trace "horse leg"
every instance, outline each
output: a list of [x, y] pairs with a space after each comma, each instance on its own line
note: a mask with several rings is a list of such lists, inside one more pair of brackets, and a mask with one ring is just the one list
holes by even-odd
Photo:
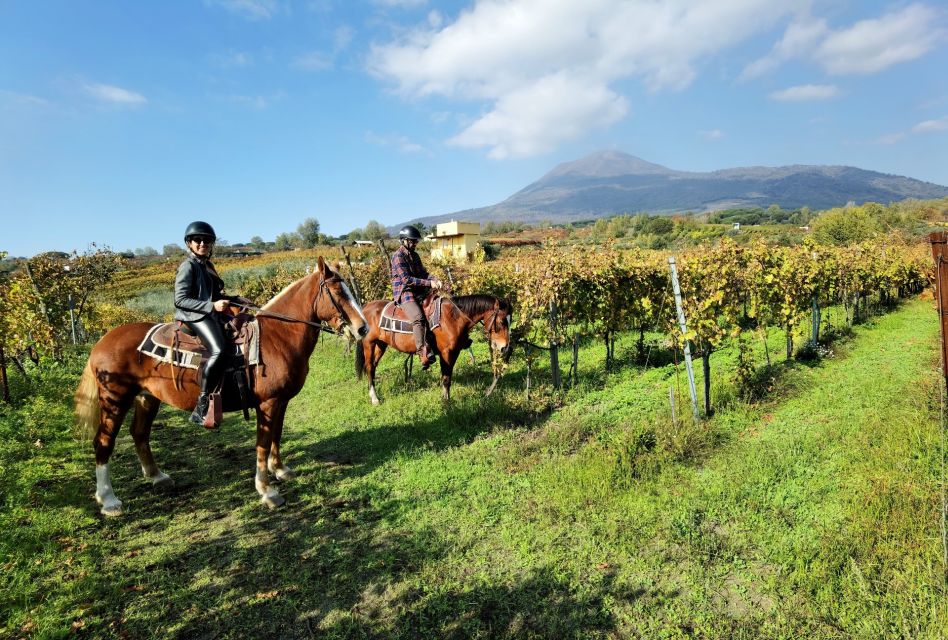
[[372, 342], [367, 348], [368, 352], [368, 356], [366, 359], [366, 367], [369, 380], [369, 393], [373, 406], [379, 406], [381, 402], [376, 392], [375, 385], [375, 374], [377, 366], [383, 355], [387, 347], [385, 343]]
[[138, 395], [135, 399], [135, 409], [131, 431], [144, 476], [156, 487], [168, 487], [174, 484], [170, 477], [160, 471], [154, 460], [149, 441], [153, 421], [160, 407], [160, 401], [152, 395], [146, 393]]
[[120, 427], [130, 407], [131, 399], [127, 399], [112, 393], [100, 392], [100, 420], [98, 429], [93, 443], [95, 452], [96, 466], [96, 486], [95, 499], [101, 506], [101, 513], [107, 516], [117, 516], [123, 513], [122, 503], [115, 494], [111, 483], [109, 467], [109, 459], [114, 449], [116, 438]]
[[255, 488], [261, 496], [261, 502], [272, 509], [283, 505], [285, 500], [274, 487], [270, 486], [268, 475], [267, 462], [271, 447], [274, 424], [282, 424], [283, 417], [287, 403], [277, 399], [270, 399], [260, 404], [256, 411], [257, 415], [257, 442], [256, 446], [257, 460], [255, 478]]
[[441, 375], [442, 395], [442, 399], [445, 403], [450, 401], [450, 390], [455, 358], [457, 354], [452, 352], [447, 354], [442, 353], [440, 360]]
[[270, 454], [268, 460], [268, 471], [279, 481], [291, 480], [295, 475], [293, 471], [289, 466], [284, 464], [280, 455], [280, 445], [286, 405], [284, 405], [283, 410], [280, 415], [278, 420], [271, 421], [271, 437]]

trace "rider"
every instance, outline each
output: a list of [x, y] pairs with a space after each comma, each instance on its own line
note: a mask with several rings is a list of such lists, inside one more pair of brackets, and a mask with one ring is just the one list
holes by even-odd
[[415, 249], [422, 236], [415, 226], [407, 225], [399, 231], [400, 246], [392, 256], [391, 266], [394, 300], [404, 311], [412, 325], [412, 330], [417, 354], [424, 370], [435, 362], [434, 350], [429, 346], [427, 322], [420, 304], [427, 296], [429, 288], [440, 289], [444, 286], [439, 279], [429, 274], [422, 264], [421, 260]]
[[200, 382], [200, 395], [189, 421], [203, 425], [209, 404], [209, 394], [218, 388], [227, 363], [221, 356], [227, 342], [216, 314], [226, 310], [228, 302], [224, 295], [224, 284], [210, 260], [216, 240], [216, 234], [210, 224], [202, 221], [196, 221], [187, 226], [184, 236], [188, 256], [178, 268], [174, 289], [175, 320], [183, 322], [201, 341], [208, 352], [204, 375]]

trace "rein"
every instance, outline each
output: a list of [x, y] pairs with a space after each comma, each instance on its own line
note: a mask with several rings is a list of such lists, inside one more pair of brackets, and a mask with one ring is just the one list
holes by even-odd
[[[249, 302], [243, 302], [230, 299], [229, 303], [233, 305], [246, 310], [255, 312], [256, 316], [270, 317], [288, 322], [305, 324], [332, 334], [339, 335], [343, 335], [342, 332], [337, 331], [324, 322], [314, 322], [307, 320], [296, 318], [279, 313], [267, 310]], [[334, 306], [344, 319], [345, 313], [334, 297], [331, 292], [326, 286], [325, 280], [321, 279], [320, 284], [320, 295], [325, 290]]]
[[485, 318], [476, 321], [461, 309], [459, 305], [458, 306], [450, 296], [441, 296], [444, 298], [451, 301], [460, 314], [470, 322], [472, 327], [480, 322], [482, 323], [488, 336], [493, 335], [496, 318], [500, 310], [499, 299], [494, 300], [493, 313], [489, 321]]

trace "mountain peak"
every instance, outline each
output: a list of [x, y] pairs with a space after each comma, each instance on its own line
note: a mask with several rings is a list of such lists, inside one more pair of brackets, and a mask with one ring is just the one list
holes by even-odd
[[663, 166], [648, 162], [635, 156], [614, 150], [600, 150], [577, 160], [560, 164], [544, 176], [540, 181], [568, 175], [598, 178], [612, 177], [622, 175], [641, 175], [674, 174], [674, 171]]
[[480, 221], [515, 220], [529, 222], [544, 220], [563, 222], [637, 212], [666, 213], [677, 211], [711, 211], [735, 207], [765, 207], [776, 204], [786, 209], [808, 206], [812, 209], [823, 209], [842, 205], [850, 201], [887, 203], [908, 198], [928, 199], [948, 197], [948, 188], [905, 177], [880, 173], [848, 166], [795, 165], [778, 167], [741, 167], [705, 172], [689, 172], [670, 169], [615, 150], [603, 150], [558, 166], [538, 180], [498, 204], [421, 220], [427, 224], [453, 218]]

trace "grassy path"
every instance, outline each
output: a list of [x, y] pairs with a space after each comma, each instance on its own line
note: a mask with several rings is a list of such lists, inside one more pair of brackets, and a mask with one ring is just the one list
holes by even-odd
[[[944, 637], [948, 616], [938, 523], [941, 448], [938, 424], [937, 326], [930, 302], [914, 301], [856, 330], [856, 336], [818, 365], [783, 365], [772, 399], [754, 406], [726, 401], [708, 425], [673, 425], [664, 413], [674, 366], [602, 375], [594, 346], [584, 351], [586, 381], [558, 408], [523, 399], [519, 369], [488, 402], [479, 397], [490, 375], [471, 366], [459, 370], [453, 407], [442, 409], [433, 377], [417, 377], [408, 390], [400, 380], [400, 359], [383, 360], [382, 408], [372, 408], [336, 343], [319, 345], [309, 383], [288, 414], [285, 454], [300, 476], [284, 487], [289, 507], [270, 513], [256, 503], [252, 488], [252, 428], [231, 417], [219, 435], [185, 427], [183, 414], [162, 412], [154, 440], [156, 459], [178, 483], [169, 493], [153, 493], [139, 476], [130, 438], [123, 437], [114, 459], [113, 481], [129, 512], [122, 520], [102, 520], [92, 504], [93, 479], [88, 445], [68, 438], [68, 393], [43, 392], [18, 415], [21, 446], [2, 449], [6, 535], [0, 560], [10, 588], [0, 598], [0, 635], [50, 637], [371, 637], [660, 637], [833, 638]], [[724, 379], [733, 354], [721, 353], [715, 365]], [[73, 374], [65, 370], [50, 378], [61, 383]]]

